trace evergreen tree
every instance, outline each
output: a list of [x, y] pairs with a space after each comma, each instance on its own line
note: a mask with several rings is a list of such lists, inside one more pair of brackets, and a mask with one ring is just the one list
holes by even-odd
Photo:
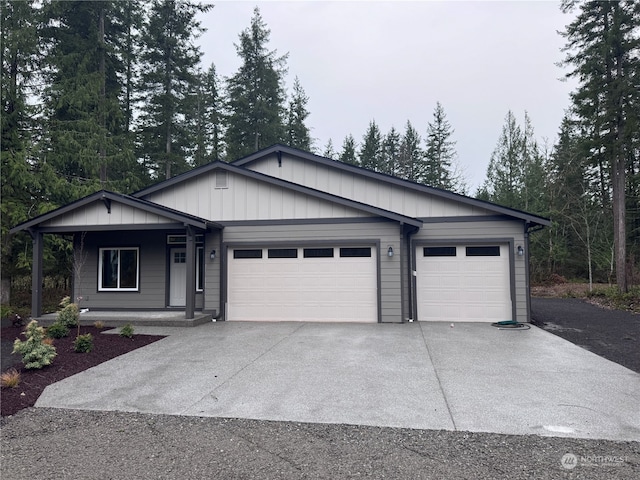
[[402, 137], [400, 151], [400, 158], [398, 174], [400, 178], [420, 183], [424, 183], [425, 178], [424, 157], [424, 153], [420, 147], [421, 141], [421, 137], [408, 119], [405, 127], [405, 131]]
[[2, 105], [0, 150], [1, 166], [1, 189], [0, 198], [1, 244], [2, 304], [9, 303], [10, 278], [19, 273], [24, 273], [28, 263], [18, 261], [18, 254], [28, 250], [27, 239], [22, 236], [16, 239], [8, 233], [10, 228], [32, 216], [40, 200], [39, 187], [39, 174], [35, 171], [32, 151], [36, 133], [31, 119], [35, 108], [29, 103], [29, 97], [35, 94], [32, 84], [37, 67], [37, 34], [36, 25], [38, 14], [35, 1], [16, 2], [4, 0], [0, 5], [1, 25], [0, 33], [1, 37], [0, 51], [2, 68], [0, 99]]
[[480, 197], [502, 205], [514, 208], [523, 208], [521, 195], [523, 190], [523, 164], [524, 136], [521, 128], [517, 123], [515, 116], [509, 110], [499, 140], [491, 156], [487, 171], [487, 178], [481, 188], [483, 193]]
[[293, 86], [293, 92], [289, 104], [287, 112], [286, 139], [287, 144], [292, 147], [307, 151], [311, 151], [312, 145], [309, 128], [306, 126], [305, 122], [310, 113], [307, 109], [307, 104], [309, 99], [299, 81], [298, 77], [296, 77]]
[[383, 170], [382, 147], [382, 135], [379, 128], [374, 120], [372, 120], [363, 138], [363, 142], [359, 154], [359, 165], [370, 170], [379, 171]]
[[525, 111], [524, 128], [519, 125], [513, 113], [509, 111], [505, 119], [505, 123], [487, 170], [487, 177], [477, 196], [484, 199], [509, 207], [533, 212], [540, 215], [548, 214], [547, 186], [549, 181], [547, 172], [548, 168], [546, 157], [541, 152], [534, 135], [534, 130], [528, 115]]
[[455, 142], [451, 138], [454, 132], [448, 120], [441, 104], [437, 102], [433, 117], [433, 121], [428, 124], [426, 141], [425, 158], [425, 177], [424, 182], [428, 185], [443, 189], [462, 193], [464, 189], [464, 183], [459, 173], [456, 168], [456, 159]]
[[401, 145], [401, 137], [399, 132], [393, 126], [385, 137], [383, 143], [383, 159], [381, 172], [395, 176], [399, 173]]
[[112, 1], [94, 2], [51, 2], [43, 4], [43, 14], [46, 21], [42, 30], [42, 37], [48, 64], [43, 69], [47, 86], [44, 93], [45, 117], [46, 121], [41, 145], [42, 159], [52, 169], [53, 177], [49, 178], [50, 199], [54, 205], [66, 203], [100, 188], [127, 189], [136, 186], [135, 163], [130, 136], [126, 133], [126, 122], [121, 102], [123, 65], [117, 50], [123, 35], [119, 16], [122, 12]]
[[635, 1], [588, 1], [579, 3], [573, 0], [564, 0], [561, 5], [564, 12], [572, 11], [579, 5], [578, 16], [567, 26], [563, 36], [567, 39], [565, 64], [573, 68], [567, 77], [576, 77], [580, 84], [571, 97], [577, 118], [591, 131], [588, 138], [590, 159], [602, 171], [605, 165], [610, 169], [610, 184], [603, 186], [602, 191], [610, 185], [617, 286], [622, 293], [628, 290], [627, 267], [626, 195], [628, 159], [638, 158], [640, 89], [637, 82], [640, 77], [640, 4]]
[[278, 57], [275, 50], [271, 51], [267, 48], [270, 32], [256, 7], [249, 27], [239, 35], [240, 42], [235, 46], [242, 63], [239, 69], [227, 82], [228, 97], [227, 102], [228, 111], [226, 137], [227, 149], [227, 158], [231, 160], [236, 159], [283, 140], [285, 136], [284, 120], [285, 110], [285, 93], [283, 81], [286, 70], [286, 55]]
[[219, 81], [214, 63], [207, 72], [199, 74], [199, 81], [196, 99], [196, 108], [193, 113], [193, 127], [195, 134], [195, 150], [193, 155], [195, 167], [213, 161], [223, 158], [222, 105], [222, 100], [219, 89]]
[[119, 27], [120, 35], [114, 39], [114, 48], [121, 61], [122, 69], [118, 73], [122, 87], [121, 102], [124, 114], [124, 130], [133, 139], [133, 122], [135, 103], [135, 97], [137, 93], [136, 87], [139, 82], [138, 58], [141, 52], [141, 32], [144, 20], [144, 8], [141, 0], [127, 0], [114, 2], [114, 8], [117, 12], [112, 21]]
[[343, 141], [342, 150], [339, 157], [340, 162], [358, 166], [359, 162], [357, 156], [356, 148], [357, 148], [355, 140], [352, 134], [348, 134]]
[[337, 157], [333, 144], [331, 137], [327, 142], [324, 149], [323, 156], [327, 158], [335, 160]]
[[552, 225], [531, 238], [535, 241], [540, 241], [542, 251], [538, 256], [547, 260], [545, 271], [547, 275], [558, 272], [571, 277], [588, 277], [591, 284], [597, 276], [600, 280], [607, 278], [611, 261], [611, 229], [605, 228], [607, 214], [598, 196], [593, 194], [595, 184], [586, 157], [583, 153], [584, 142], [576, 122], [566, 115], [560, 127], [559, 139], [551, 154], [547, 170], [547, 184], [544, 196], [548, 198], [548, 215], [553, 221]]
[[148, 21], [144, 27], [142, 35], [141, 111], [139, 146], [140, 155], [146, 168], [154, 172], [155, 179], [163, 176], [167, 179], [176, 174], [184, 172], [191, 166], [189, 146], [195, 143], [193, 131], [188, 120], [190, 115], [196, 108], [198, 81], [197, 69], [202, 53], [194, 41], [204, 30], [196, 19], [197, 14], [208, 11], [211, 7], [185, 0], [155, 0], [151, 3]]

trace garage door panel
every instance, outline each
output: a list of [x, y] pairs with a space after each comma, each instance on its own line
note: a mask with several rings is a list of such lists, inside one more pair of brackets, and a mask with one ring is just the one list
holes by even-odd
[[377, 322], [377, 269], [373, 247], [371, 257], [340, 257], [340, 251], [337, 245], [333, 250], [334, 257], [304, 257], [304, 249], [297, 248], [297, 258], [268, 258], [267, 248], [263, 250], [263, 258], [234, 258], [231, 247], [228, 256], [229, 265], [228, 274], [229, 282], [227, 312], [227, 320], [302, 321], [338, 321]]
[[[509, 257], [507, 245], [499, 245], [500, 255], [474, 256], [467, 256], [465, 245], [459, 245], [454, 248], [455, 256], [424, 256], [422, 248], [417, 248], [416, 253], [418, 319], [433, 321], [497, 321], [509, 319], [512, 317], [510, 290]], [[499, 251], [493, 247], [494, 252]]]

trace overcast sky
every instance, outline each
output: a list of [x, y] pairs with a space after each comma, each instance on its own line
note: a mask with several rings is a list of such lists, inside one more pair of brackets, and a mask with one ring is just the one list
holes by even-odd
[[402, 132], [408, 119], [424, 138], [437, 101], [441, 103], [454, 130], [458, 160], [473, 194], [485, 178], [487, 165], [498, 140], [508, 110], [512, 110], [522, 124], [525, 110], [529, 113], [538, 140], [552, 145], [575, 83], [561, 81], [565, 71], [556, 65], [563, 57], [564, 39], [558, 34], [573, 17], [561, 13], [557, 1], [514, 1], [314, 2], [310, 1], [272, 2], [217, 1], [214, 8], [200, 19], [208, 30], [200, 39], [205, 69], [213, 62], [221, 78], [233, 75], [241, 64], [234, 47], [240, 32], [249, 26], [254, 7], [258, 6], [271, 34], [269, 48], [288, 55], [287, 86], [297, 76], [310, 99], [308, 123], [317, 148], [321, 153], [330, 137], [338, 153], [346, 135], [350, 133], [360, 142], [371, 120], [375, 120], [385, 135], [392, 126]]

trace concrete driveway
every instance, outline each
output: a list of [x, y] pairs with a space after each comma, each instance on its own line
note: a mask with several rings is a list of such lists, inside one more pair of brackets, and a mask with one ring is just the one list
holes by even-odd
[[640, 375], [535, 327], [528, 330], [499, 330], [487, 324], [457, 323], [453, 328], [447, 323], [373, 324], [251, 323], [211, 323], [193, 328], [168, 329], [148, 327], [136, 329], [140, 333], [171, 333], [168, 337], [47, 387], [35, 406], [95, 410], [112, 410], [167, 414], [400, 427], [640, 441]]

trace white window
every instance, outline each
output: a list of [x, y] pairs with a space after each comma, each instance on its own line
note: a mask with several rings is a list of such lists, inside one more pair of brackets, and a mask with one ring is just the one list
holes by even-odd
[[99, 266], [98, 291], [137, 291], [139, 279], [139, 248], [99, 248]]

